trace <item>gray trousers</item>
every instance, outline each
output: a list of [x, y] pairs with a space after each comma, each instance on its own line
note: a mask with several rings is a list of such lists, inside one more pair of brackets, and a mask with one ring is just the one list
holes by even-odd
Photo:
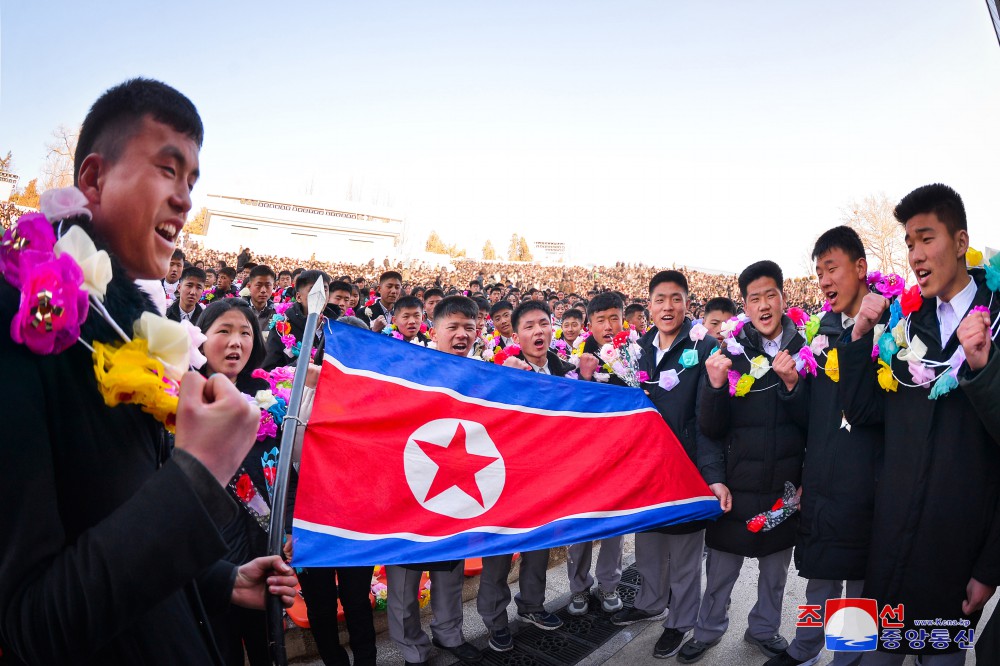
[[[421, 627], [419, 601], [419, 586], [422, 572], [391, 565], [386, 567], [388, 629], [390, 636], [397, 644], [404, 659], [411, 662], [427, 661], [432, 648], [431, 641]], [[430, 571], [432, 620], [430, 626], [434, 638], [444, 646], [453, 647], [463, 644], [462, 625], [462, 590], [464, 578], [464, 566], [461, 561], [450, 571]]]
[[[963, 666], [966, 661], [966, 654], [972, 650], [959, 650], [961, 651], [937, 655], [921, 655], [921, 666]], [[881, 652], [865, 652], [861, 662], [862, 666], [901, 666], [907, 655]]]
[[[727, 606], [745, 558], [741, 556], [709, 548], [706, 565], [707, 583], [693, 637], [701, 642], [711, 642], [722, 636], [727, 631], [729, 624]], [[793, 549], [789, 548], [758, 559], [759, 569], [757, 600], [748, 617], [749, 632], [754, 637], [760, 639], [770, 638], [779, 633], [782, 617], [782, 600]]]
[[[487, 630], [492, 632], [508, 626], [507, 608], [511, 600], [511, 592], [507, 579], [512, 566], [512, 555], [499, 555], [481, 558], [483, 566], [477, 598], [477, 609]], [[549, 549], [521, 553], [519, 579], [520, 590], [514, 599], [518, 612], [523, 614], [543, 612]]]
[[636, 567], [643, 580], [635, 599], [634, 608], [657, 615], [666, 608], [669, 601], [670, 613], [663, 623], [664, 627], [686, 632], [695, 627], [701, 601], [702, 559], [705, 531], [701, 530], [690, 534], [666, 534], [651, 532], [636, 533], [635, 538]]
[[[788, 654], [799, 661], [806, 661], [820, 654], [825, 644], [825, 633], [823, 627], [800, 627], [796, 628], [795, 637], [787, 649]], [[845, 586], [844, 581], [817, 579], [809, 579], [806, 588], [806, 604], [822, 606], [821, 617], [825, 617], [825, 605], [827, 600], [841, 598]], [[835, 666], [857, 666], [865, 652], [833, 652], [834, 658], [829, 664]], [[861, 598], [864, 580], [846, 581], [846, 597], [851, 598]]]
[[[623, 547], [624, 535], [601, 540], [601, 546], [597, 561], [596, 572], [598, 585], [601, 591], [608, 592], [614, 592], [621, 580]], [[568, 546], [567, 570], [571, 593], [576, 594], [588, 591], [593, 586], [594, 578], [590, 573], [593, 551], [593, 541]]]

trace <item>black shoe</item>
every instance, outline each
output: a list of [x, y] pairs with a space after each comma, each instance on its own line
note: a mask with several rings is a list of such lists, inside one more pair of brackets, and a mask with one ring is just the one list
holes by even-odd
[[488, 644], [491, 649], [498, 652], [504, 652], [512, 650], [514, 645], [512, 636], [508, 628], [504, 627], [495, 631], [491, 631]]
[[653, 613], [634, 608], [626, 608], [613, 614], [611, 618], [612, 625], [625, 626], [642, 621], [646, 621], [663, 618], [667, 612]]
[[435, 639], [432, 642], [434, 646], [447, 651], [464, 663], [479, 663], [482, 659], [482, 653], [466, 641], [457, 646], [451, 647], [445, 646]]
[[673, 656], [679, 652], [686, 632], [671, 628], [665, 628], [661, 636], [655, 644], [653, 654], [654, 658], [663, 659]]
[[809, 659], [801, 661], [790, 656], [786, 651], [782, 651], [767, 661], [763, 666], [812, 666], [819, 661], [819, 656]]
[[777, 634], [771, 637], [764, 639], [758, 639], [752, 636], [748, 628], [744, 636], [745, 641], [757, 646], [765, 656], [772, 658], [783, 652], [787, 649], [788, 645], [787, 641], [781, 636]]
[[532, 624], [541, 629], [549, 631], [557, 629], [563, 626], [563, 621], [556, 615], [543, 610], [542, 612], [528, 613], [518, 613], [518, 617], [527, 622]]
[[702, 658], [707, 650], [721, 641], [721, 636], [713, 641], [703, 642], [693, 638], [687, 641], [680, 650], [677, 656], [677, 662], [686, 664], [697, 662]]

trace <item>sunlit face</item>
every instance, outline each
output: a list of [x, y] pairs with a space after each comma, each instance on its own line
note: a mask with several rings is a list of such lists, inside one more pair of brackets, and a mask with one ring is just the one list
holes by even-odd
[[222, 292], [226, 292], [230, 290], [232, 285], [232, 280], [229, 275], [222, 273], [218, 274], [218, 287]]
[[291, 276], [288, 274], [284, 274], [279, 276], [278, 283], [278, 288], [283, 290], [291, 286]]
[[714, 337], [720, 342], [725, 338], [721, 332], [721, 325], [736, 315], [734, 313], [718, 310], [714, 310], [705, 314], [703, 325], [707, 328], [710, 335]]
[[207, 340], [203, 343], [202, 352], [206, 358], [209, 369], [215, 373], [220, 373], [234, 381], [246, 365], [253, 349], [253, 330], [250, 321], [239, 309], [231, 309], [215, 320], [205, 333]]
[[336, 305], [340, 308], [342, 312], [345, 312], [348, 307], [350, 307], [353, 300], [353, 296], [351, 292], [340, 290], [330, 292], [329, 296], [328, 303]]
[[216, 274], [212, 273], [207, 273], [206, 276], [206, 285], [205, 283], [206, 288], [210, 288], [215, 286], [216, 282]]
[[390, 308], [400, 296], [402, 285], [400, 281], [394, 278], [388, 278], [379, 284], [378, 292], [381, 300], [386, 307]]
[[496, 303], [500, 301], [501, 296], [501, 292], [498, 290], [492, 290], [490, 294], [489, 298], [491, 305]]
[[187, 313], [192, 312], [204, 292], [205, 286], [198, 277], [190, 276], [182, 280], [178, 288], [179, 300], [179, 305], [182, 310]]
[[641, 311], [636, 311], [629, 314], [626, 320], [631, 328], [635, 330], [641, 334], [647, 330], [647, 322], [645, 312]]
[[476, 335], [476, 319], [468, 318], [461, 314], [455, 313], [434, 322], [435, 326], [431, 330], [431, 337], [435, 341], [438, 350], [455, 355], [466, 356], [472, 348]]
[[572, 345], [579, 336], [582, 329], [582, 321], [574, 317], [563, 319], [561, 327], [562, 328], [563, 338], [567, 344]]
[[493, 320], [495, 328], [499, 331], [502, 336], [509, 339], [513, 334], [513, 330], [511, 322], [512, 310], [510, 309], [503, 309], [494, 316]]
[[266, 306], [274, 291], [274, 280], [268, 275], [258, 275], [251, 280], [248, 286], [251, 300], [255, 307], [259, 310]]
[[88, 206], [92, 212], [94, 227], [134, 279], [159, 279], [167, 276], [177, 234], [181, 231], [191, 207], [191, 191], [199, 175], [199, 147], [194, 140], [147, 115], [139, 122], [134, 134], [127, 142], [117, 160], [113, 164], [100, 154], [92, 153], [81, 164], [79, 176], [80, 188], [88, 198]]
[[171, 284], [177, 282], [183, 270], [183, 261], [179, 258], [175, 258], [171, 257], [168, 270], [166, 277], [166, 281]]
[[237, 280], [241, 283], [245, 285], [247, 279], [249, 275], [250, 269], [244, 269], [239, 272]]
[[908, 260], [922, 295], [926, 298], [939, 297], [949, 302], [967, 283], [967, 273], [963, 259], [969, 247], [968, 231], [960, 230], [953, 234], [949, 233], [946, 225], [933, 213], [914, 215], [905, 224], [905, 240], [908, 250]]
[[770, 277], [761, 277], [748, 284], [745, 300], [745, 310], [757, 331], [764, 337], [768, 339], [773, 339], [779, 334], [782, 325], [781, 319], [785, 309], [785, 304], [783, 294], [779, 289], [775, 280]]
[[423, 311], [419, 308], [402, 308], [397, 312], [393, 314], [393, 323], [397, 326], [397, 330], [408, 341], [415, 337], [419, 331], [423, 318]]
[[830, 304], [832, 311], [839, 314], [845, 312], [850, 316], [857, 314], [866, 291], [867, 263], [863, 257], [853, 261], [843, 249], [836, 247], [816, 258], [816, 273], [818, 280], [818, 286]]
[[591, 333], [597, 342], [601, 344], [611, 343], [615, 335], [623, 330], [623, 319], [622, 310], [617, 308], [611, 308], [606, 310], [593, 313], [590, 317], [590, 327]]
[[428, 319], [432, 319], [433, 317], [434, 310], [437, 305], [442, 299], [442, 297], [436, 294], [434, 294], [426, 299], [424, 304]]
[[507, 301], [516, 306], [520, 301], [520, 296], [517, 292], [513, 292], [507, 295]]
[[566, 304], [562, 303], [557, 303], [553, 309], [556, 319], [561, 319], [566, 309]]
[[545, 364], [546, 355], [552, 340], [552, 331], [550, 315], [540, 310], [531, 310], [519, 317], [518, 327], [514, 334], [514, 340], [520, 346], [525, 357], [536, 365], [541, 366]]
[[652, 324], [665, 336], [675, 335], [684, 323], [687, 306], [687, 294], [681, 286], [674, 282], [663, 282], [655, 286], [650, 295], [650, 315]]
[[[302, 309], [305, 314], [309, 314], [308, 303], [309, 294], [315, 283], [305, 284], [304, 286], [296, 292], [295, 297], [296, 302], [299, 303]], [[329, 302], [329, 296], [328, 287], [324, 284], [324, 301]]]

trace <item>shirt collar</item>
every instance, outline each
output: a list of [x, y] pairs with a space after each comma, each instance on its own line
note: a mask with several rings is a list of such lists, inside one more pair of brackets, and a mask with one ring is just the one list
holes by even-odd
[[540, 366], [536, 365], [530, 361], [526, 360], [531, 367], [533, 371], [543, 374], [551, 374], [548, 368], [548, 362], [547, 358], [545, 364]]
[[[969, 309], [974, 301], [978, 288], [974, 279], [970, 276], [969, 281], [965, 288], [957, 294], [949, 301], [955, 314], [956, 320], [960, 320]], [[939, 297], [936, 297], [938, 313], [942, 305], [946, 302]]]
[[847, 329], [854, 325], [855, 319], [843, 312], [841, 314], [841, 321], [843, 329]]

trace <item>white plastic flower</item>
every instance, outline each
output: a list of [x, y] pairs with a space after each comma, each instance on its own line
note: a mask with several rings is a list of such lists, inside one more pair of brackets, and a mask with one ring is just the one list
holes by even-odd
[[765, 375], [770, 369], [770, 363], [766, 356], [760, 355], [751, 360], [751, 368], [749, 374], [755, 379], [759, 379]]
[[94, 243], [83, 229], [77, 226], [73, 226], [55, 243], [54, 250], [57, 257], [64, 253], [69, 254], [80, 267], [84, 277], [84, 286], [89, 293], [103, 302], [106, 294], [106, 290], [112, 276], [112, 269], [110, 259], [107, 252], [103, 250], [98, 251]]
[[615, 349], [611, 343], [606, 343], [600, 348], [599, 353], [600, 358], [605, 362], [609, 362], [615, 357], [616, 353]]
[[173, 321], [149, 312], [144, 312], [139, 319], [135, 322], [134, 329], [136, 335], [146, 339], [149, 353], [163, 364], [168, 377], [179, 381], [183, 375], [190, 367], [190, 350], [191, 338], [187, 329], [178, 322]]
[[201, 329], [190, 322], [190, 320], [185, 320], [180, 322], [189, 335], [190, 343], [189, 349], [190, 353], [190, 366], [196, 369], [200, 369], [207, 361], [207, 358], [201, 353], [200, 349], [202, 345], [207, 339]]

